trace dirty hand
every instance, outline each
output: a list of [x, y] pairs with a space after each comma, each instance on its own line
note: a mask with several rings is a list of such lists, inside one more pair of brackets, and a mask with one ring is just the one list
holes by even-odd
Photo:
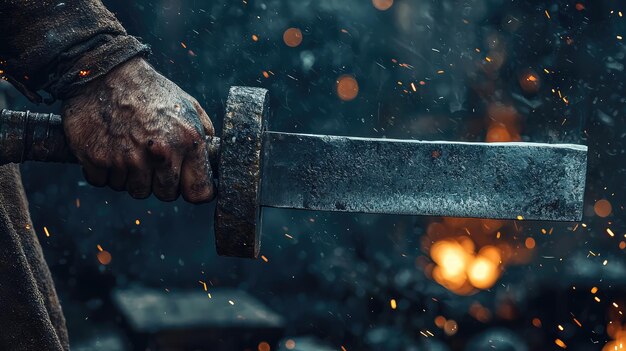
[[184, 200], [195, 203], [210, 201], [215, 196], [207, 147], [207, 138], [215, 135], [212, 123], [198, 102], [175, 84], [158, 73], [143, 58], [135, 58], [117, 67], [106, 75], [91, 82], [79, 93], [63, 102], [63, 120], [65, 132], [70, 148], [82, 164], [86, 180], [94, 186], [108, 186], [119, 191], [126, 190], [133, 198], [146, 198], [152, 193], [162, 201], [173, 201], [182, 193]]

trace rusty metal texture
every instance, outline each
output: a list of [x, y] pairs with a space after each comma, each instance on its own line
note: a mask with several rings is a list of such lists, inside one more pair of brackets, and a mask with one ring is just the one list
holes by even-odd
[[78, 162], [70, 151], [66, 142], [61, 117], [53, 114], [35, 113], [27, 111], [18, 111], [2, 110], [0, 114], [0, 164], [19, 163], [26, 161], [69, 162]]
[[521, 218], [533, 220], [578, 221], [582, 216], [586, 171], [587, 147], [582, 145], [561, 144], [434, 142], [296, 134], [268, 132], [264, 135], [264, 164], [261, 202], [263, 206], [332, 211], [511, 219]]
[[214, 224], [216, 245], [218, 255], [253, 258], [258, 256], [261, 225], [259, 196], [260, 196], [262, 136], [269, 109], [269, 101], [267, 89], [246, 87], [231, 87], [227, 101], [222, 133], [218, 166], [219, 184]]

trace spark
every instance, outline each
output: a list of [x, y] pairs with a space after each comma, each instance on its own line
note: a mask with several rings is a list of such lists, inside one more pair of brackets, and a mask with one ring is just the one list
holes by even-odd
[[395, 299], [391, 299], [390, 301], [390, 305], [391, 309], [395, 310], [397, 308], [397, 304]]
[[547, 9], [546, 8], [545, 13], [546, 17], [549, 19], [551, 19], [550, 15]]
[[582, 324], [575, 318], [573, 318], [573, 321], [581, 328], [582, 328]]
[[45, 225], [43, 228], [44, 230], [44, 234], [45, 232], [46, 237], [50, 237], [50, 234], [47, 227]]
[[613, 231], [609, 228], [607, 228], [606, 231], [609, 235], [609, 236], [614, 237], [615, 235]]
[[560, 347], [564, 349], [568, 348], [567, 347], [565, 343], [560, 339], [556, 338], [558, 339], [555, 339], [555, 344]]
[[267, 263], [269, 261], [266, 256], [262, 255], [261, 256], [262, 260]]

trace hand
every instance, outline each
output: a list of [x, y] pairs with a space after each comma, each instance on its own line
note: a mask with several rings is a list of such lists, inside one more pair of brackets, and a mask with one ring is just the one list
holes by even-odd
[[158, 73], [143, 58], [133, 58], [110, 72], [105, 76], [91, 82], [78, 94], [64, 101], [63, 108], [63, 120], [65, 132], [70, 148], [82, 164], [85, 176], [89, 183], [96, 186], [108, 186], [119, 191], [127, 190], [133, 198], [146, 198], [153, 192], [158, 199], [165, 201], [174, 201], [182, 193], [184, 200], [195, 203], [210, 201], [215, 194], [207, 147], [207, 138], [213, 137], [214, 129], [209, 118], [197, 101], [172, 82]]

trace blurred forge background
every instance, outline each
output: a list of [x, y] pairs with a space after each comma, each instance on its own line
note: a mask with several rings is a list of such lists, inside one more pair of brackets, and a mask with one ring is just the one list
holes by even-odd
[[[561, 223], [343, 214], [280, 210], [265, 210], [262, 255], [258, 261], [217, 257], [212, 232], [212, 205], [193, 206], [183, 202], [135, 201], [125, 194], [87, 186], [77, 166], [30, 164], [22, 167], [31, 213], [66, 312], [72, 343], [76, 349], [331, 350], [621, 350], [626, 341], [623, 311], [626, 304], [626, 227], [624, 221], [625, 54], [626, 4], [617, 1], [387, 0], [216, 0], [108, 1], [104, 1], [130, 31], [152, 46], [151, 62], [164, 74], [200, 100], [220, 131], [224, 102], [230, 85], [260, 86], [270, 89], [273, 113], [269, 128], [280, 131], [358, 136], [442, 140], [571, 142], [586, 144], [590, 147], [584, 223]], [[239, 297], [254, 302], [250, 308], [274, 312], [277, 319], [244, 326]], [[12, 89], [4, 87], [10, 108], [58, 111], [58, 106], [31, 106]], [[151, 315], [143, 327], [129, 308], [147, 305]], [[168, 313], [180, 313], [177, 321], [168, 320]], [[217, 318], [224, 309], [227, 317]]]

